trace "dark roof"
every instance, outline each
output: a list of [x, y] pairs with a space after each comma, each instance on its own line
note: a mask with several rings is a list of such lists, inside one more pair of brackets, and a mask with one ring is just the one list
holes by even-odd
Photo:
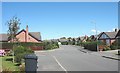
[[39, 40], [41, 40], [41, 36], [40, 32], [29, 32], [29, 34], [30, 34], [35, 38]]
[[115, 37], [117, 33], [118, 32], [105, 32], [105, 34], [106, 34], [111, 38], [115, 38]]
[[68, 42], [68, 40], [66, 39], [59, 39], [60, 42]]
[[115, 38], [118, 32], [103, 32], [99, 34], [98, 37], [99, 38], [100, 38], [102, 34], [106, 34], [109, 38]]
[[0, 34], [0, 41], [8, 41], [8, 35], [6, 34]]
[[116, 37], [120, 36], [120, 28], [116, 36]]

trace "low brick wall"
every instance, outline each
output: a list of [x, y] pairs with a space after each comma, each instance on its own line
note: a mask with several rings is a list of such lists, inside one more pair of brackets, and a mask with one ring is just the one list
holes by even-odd
[[30, 48], [34, 51], [43, 50], [43, 46], [31, 46], [28, 48]]

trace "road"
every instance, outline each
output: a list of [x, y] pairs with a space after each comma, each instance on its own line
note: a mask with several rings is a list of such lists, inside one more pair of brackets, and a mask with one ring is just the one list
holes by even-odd
[[39, 51], [35, 52], [38, 57], [38, 69], [36, 70], [41, 71], [66, 71], [64, 72], [69, 71], [118, 71], [118, 62], [117, 60], [109, 59], [96, 55], [91, 52], [87, 53], [85, 53], [79, 50], [83, 48], [69, 45], [61, 45], [59, 49], [57, 49], [49, 51]]

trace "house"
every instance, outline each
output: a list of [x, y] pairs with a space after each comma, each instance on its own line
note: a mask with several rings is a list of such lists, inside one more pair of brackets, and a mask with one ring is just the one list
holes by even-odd
[[86, 42], [88, 38], [88, 36], [84, 35], [86, 36], [83, 36], [79, 37], [81, 41], [82, 42]]
[[120, 40], [120, 28], [116, 36], [116, 38], [119, 38]]
[[[0, 34], [0, 41], [1, 43], [6, 42], [10, 43], [8, 42], [12, 41], [17, 42], [15, 41], [26, 43], [26, 42], [37, 43], [42, 43], [41, 36], [40, 32], [29, 32], [28, 26], [27, 24], [26, 29], [27, 30], [23, 29], [16, 34], [16, 36], [17, 40], [11, 40], [7, 34]], [[29, 46], [29, 48], [31, 48], [33, 50], [39, 50], [43, 49], [43, 46]], [[8, 50], [12, 49], [9, 47], [4, 46], [3, 48], [3, 43], [1, 47], [0, 45], [0, 49], [4, 49]]]
[[115, 30], [114, 32], [104, 32], [100, 33], [98, 37], [98, 41], [102, 41], [103, 42], [108, 46], [112, 45], [112, 43], [116, 41], [116, 36], [119, 32], [120, 34], [120, 31]]
[[[24, 30], [24, 29], [19, 32], [16, 34], [16, 38], [17, 38], [19, 42], [33, 42], [40, 43], [41, 41], [41, 36], [40, 32], [29, 32], [28, 30], [28, 26], [26, 26], [26, 30]], [[7, 34], [0, 34], [0, 42], [10, 42], [11, 40]], [[14, 41], [15, 41], [15, 40], [14, 39]]]

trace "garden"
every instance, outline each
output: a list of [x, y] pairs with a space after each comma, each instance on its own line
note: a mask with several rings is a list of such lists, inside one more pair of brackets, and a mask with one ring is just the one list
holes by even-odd
[[8, 73], [8, 71], [11, 73], [14, 71], [14, 72], [18, 71], [16, 72], [21, 73], [22, 70], [22, 73], [25, 71], [25, 65], [24, 56], [28, 54], [32, 54], [35, 52], [30, 49], [30, 48], [19, 45], [20, 46], [16, 45], [18, 46], [14, 45], [13, 49], [6, 53], [6, 55], [0, 57], [1, 60], [2, 58], [1, 62], [2, 60], [2, 72], [4, 73]]

